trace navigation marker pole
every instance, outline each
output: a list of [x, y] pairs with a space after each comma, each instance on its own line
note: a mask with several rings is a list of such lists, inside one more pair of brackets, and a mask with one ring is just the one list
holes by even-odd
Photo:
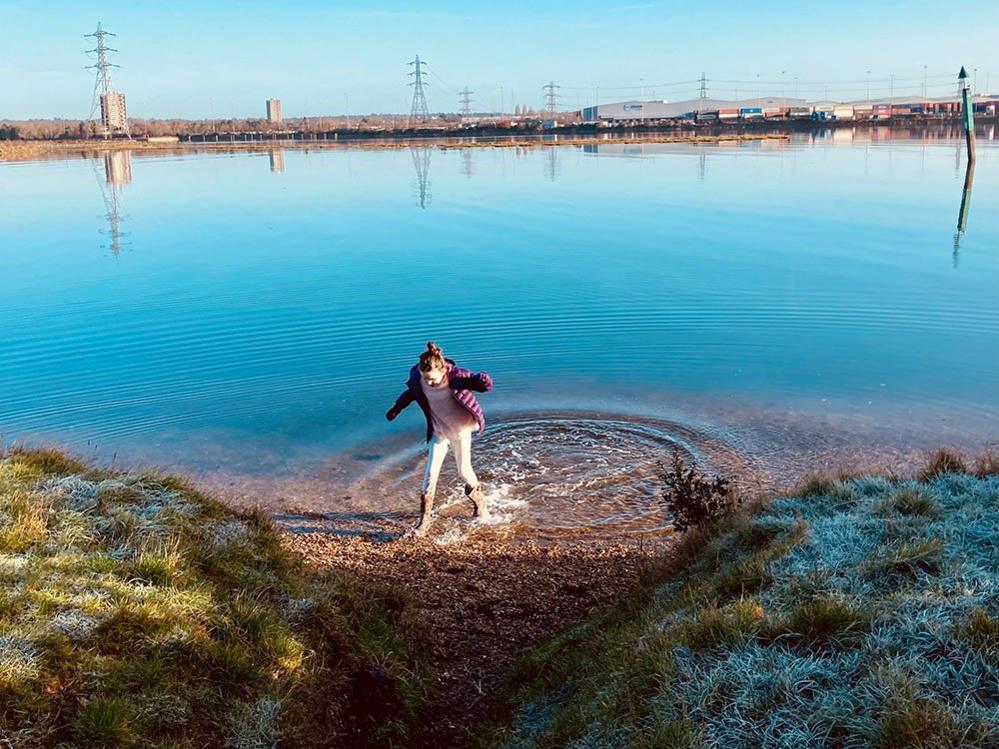
[[957, 231], [954, 237], [953, 252], [953, 263], [956, 268], [959, 260], [960, 241], [967, 228], [968, 216], [970, 209], [971, 192], [974, 179], [976, 154], [973, 112], [973, 99], [971, 99], [968, 84], [968, 76], [963, 66], [959, 74], [959, 87], [961, 92], [967, 147], [968, 159], [957, 224]]
[[959, 74], [959, 85], [962, 95], [962, 99], [965, 131], [966, 135], [968, 159], [969, 165], [974, 163], [976, 158], [975, 143], [975, 137], [973, 113], [973, 102], [968, 82], [968, 75], [963, 65]]

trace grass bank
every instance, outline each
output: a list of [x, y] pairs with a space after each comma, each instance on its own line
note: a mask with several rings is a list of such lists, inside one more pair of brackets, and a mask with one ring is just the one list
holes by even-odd
[[15, 451], [0, 455], [0, 745], [24, 748], [57, 746], [270, 747], [404, 745], [427, 694], [428, 673], [412, 644], [422, 641], [406, 601], [395, 593], [339, 574], [304, 569], [297, 557], [284, 550], [266, 518], [256, 514], [237, 514], [174, 478], [96, 470], [52, 451]]
[[983, 460], [976, 476], [954, 456], [940, 452], [917, 480], [876, 477], [810, 481], [797, 495], [756, 504], [704, 530], [691, 532], [643, 589], [626, 604], [607, 609], [522, 658], [507, 679], [512, 724], [484, 735], [482, 745], [522, 749], [546, 747], [893, 747], [994, 747], [999, 745], [999, 479], [996, 460]]

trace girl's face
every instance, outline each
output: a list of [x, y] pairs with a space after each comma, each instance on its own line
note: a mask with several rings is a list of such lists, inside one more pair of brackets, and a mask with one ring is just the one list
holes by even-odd
[[429, 370], [421, 370], [421, 375], [424, 381], [429, 385], [435, 387], [439, 386], [443, 383], [446, 376], [446, 372], [444, 368], [439, 366], [435, 366]]

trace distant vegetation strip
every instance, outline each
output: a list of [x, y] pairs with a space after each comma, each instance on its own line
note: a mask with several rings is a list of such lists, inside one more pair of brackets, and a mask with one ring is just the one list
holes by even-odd
[[64, 140], [0, 141], [0, 161], [14, 161], [40, 159], [73, 155], [92, 155], [108, 151], [179, 152], [246, 150], [244, 151], [264, 151], [278, 149], [293, 149], [312, 150], [354, 148], [371, 149], [397, 149], [414, 147], [450, 149], [473, 148], [522, 148], [568, 146], [651, 143], [713, 143], [770, 140], [788, 140], [787, 133], [729, 133], [686, 135], [669, 135], [646, 133], [617, 139], [598, 139], [594, 137], [561, 135], [557, 140], [547, 140], [540, 136], [500, 136], [493, 138], [467, 139], [437, 137], [349, 140], [244, 141], [152, 142], [140, 140]]
[[276, 532], [261, 514], [237, 514], [174, 478], [97, 470], [52, 451], [14, 451], [0, 454], [0, 745], [21, 748], [68, 746], [254, 747], [381, 746], [405, 744], [427, 696], [428, 672], [418, 653], [422, 637], [402, 596], [342, 575], [309, 569], [280, 546]]
[[689, 532], [640, 595], [573, 628], [522, 659], [507, 680], [513, 726], [483, 734], [483, 745], [520, 749], [567, 746], [600, 748], [785, 747], [999, 747], [999, 459], [987, 454], [971, 474], [958, 455], [941, 450], [917, 480], [877, 477], [812, 480], [793, 496], [755, 504], [705, 528]]

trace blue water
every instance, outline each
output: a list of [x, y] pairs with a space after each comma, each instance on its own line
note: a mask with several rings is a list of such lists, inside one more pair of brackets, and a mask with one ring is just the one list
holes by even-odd
[[748, 428], [749, 418], [838, 420], [863, 444], [865, 427], [879, 439], [981, 442], [999, 438], [999, 152], [987, 133], [981, 139], [966, 231], [954, 240], [964, 178], [963, 143], [953, 139], [868, 140], [840, 132], [837, 137], [721, 146], [648, 145], [541, 148], [348, 150], [125, 155], [0, 164], [0, 232], [3, 260], [0, 282], [0, 428], [5, 440], [52, 441], [83, 451], [242, 474], [291, 473], [391, 435], [418, 448], [423, 418], [414, 406], [391, 425], [383, 417], [427, 339], [434, 339], [462, 365], [491, 372], [497, 388], [482, 399], [490, 422], [501, 424], [506, 414], [583, 409], [690, 421], [720, 433]]

